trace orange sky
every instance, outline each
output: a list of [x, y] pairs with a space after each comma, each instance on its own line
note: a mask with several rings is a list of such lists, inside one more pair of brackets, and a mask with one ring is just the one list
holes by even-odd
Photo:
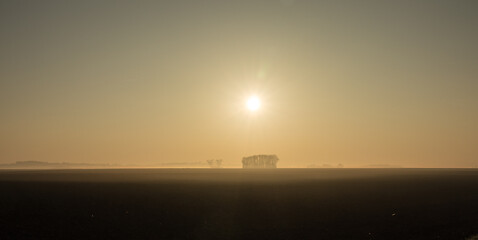
[[[226, 166], [240, 166], [241, 157], [254, 154], [278, 154], [280, 167], [299, 167], [342, 164], [348, 167], [361, 167], [373, 164], [409, 167], [478, 167], [478, 67], [478, 3], [474, 1], [300, 1], [6, 1], [0, 2], [0, 164], [19, 161], [80, 162], [131, 165], [155, 165], [163, 163], [195, 162], [221, 158]], [[249, 95], [257, 95], [263, 104], [257, 112], [251, 113], [244, 108]]]

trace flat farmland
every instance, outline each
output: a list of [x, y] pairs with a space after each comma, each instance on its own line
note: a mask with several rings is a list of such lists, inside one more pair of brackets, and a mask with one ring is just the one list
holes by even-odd
[[273, 169], [265, 170], [243, 169], [107, 169], [79, 170], [0, 170], [0, 239], [466, 239], [478, 233], [478, 171], [474, 169]]

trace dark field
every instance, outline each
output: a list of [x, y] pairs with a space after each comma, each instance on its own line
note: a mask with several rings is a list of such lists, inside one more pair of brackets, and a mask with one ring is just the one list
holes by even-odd
[[478, 233], [478, 171], [470, 169], [290, 169], [264, 170], [221, 169], [123, 169], [119, 170], [82, 170], [0, 171], [0, 239], [215, 239], [466, 239]]

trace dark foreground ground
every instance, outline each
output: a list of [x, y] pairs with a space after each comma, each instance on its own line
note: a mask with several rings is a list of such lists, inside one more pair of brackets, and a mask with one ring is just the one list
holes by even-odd
[[434, 169], [294, 169], [260, 170], [225, 169], [123, 169], [119, 170], [82, 170], [0, 171], [0, 239], [329, 239], [467, 239], [478, 233], [478, 171], [469, 169], [438, 170]]

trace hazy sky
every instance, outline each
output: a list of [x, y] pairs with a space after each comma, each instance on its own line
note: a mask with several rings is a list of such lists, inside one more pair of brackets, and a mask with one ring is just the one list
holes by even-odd
[[[64, 1], [15, 1], [1, 0], [0, 5], [0, 163], [20, 161], [80, 162], [149, 165], [172, 162], [193, 162], [222, 157], [225, 165], [239, 166], [243, 155], [275, 153], [280, 158], [279, 167], [302, 167], [313, 164], [342, 164], [349, 167], [382, 164], [410, 167], [478, 167], [478, 1], [451, 0], [349, 1], [340, 0], [322, 1], [285, 0], [281, 1], [179, 1]], [[244, 108], [249, 95], [257, 95], [262, 101], [261, 109], [252, 113]]]

